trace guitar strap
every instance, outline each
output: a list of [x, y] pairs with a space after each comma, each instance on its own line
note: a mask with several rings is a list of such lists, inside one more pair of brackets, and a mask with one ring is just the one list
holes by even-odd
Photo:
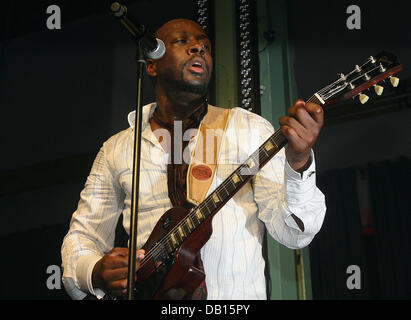
[[208, 105], [208, 111], [202, 121], [198, 130], [196, 144], [192, 153], [190, 163], [187, 174], [187, 200], [195, 205], [197, 205], [203, 201], [206, 196], [214, 177], [217, 166], [217, 162], [222, 141], [229, 119], [231, 109], [220, 108]]

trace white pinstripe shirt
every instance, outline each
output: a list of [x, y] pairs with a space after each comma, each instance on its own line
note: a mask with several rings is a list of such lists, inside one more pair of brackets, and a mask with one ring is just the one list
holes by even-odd
[[[289, 248], [301, 248], [308, 245], [321, 227], [326, 210], [324, 196], [316, 186], [315, 177], [315, 164], [313, 152], [311, 166], [301, 175], [288, 166], [283, 149], [216, 214], [212, 222], [213, 231], [209, 240], [201, 250], [205, 270], [208, 299], [266, 299], [266, 291], [262, 250], [264, 226], [273, 238]], [[134, 112], [129, 115], [130, 127], [107, 140], [99, 151], [80, 197], [77, 210], [73, 214], [69, 231], [63, 242], [62, 249], [63, 282], [68, 293], [73, 299], [82, 299], [89, 292], [100, 297], [105, 294], [99, 289], [92, 289], [91, 276], [95, 263], [113, 247], [116, 224], [120, 214], [124, 214], [123, 223], [125, 230], [129, 231], [130, 218]], [[167, 155], [154, 135], [149, 124], [149, 118], [156, 107], [155, 103], [143, 107], [138, 231], [137, 248], [142, 247], [161, 215], [172, 207], [168, 194], [167, 183]], [[272, 125], [266, 120], [241, 108], [234, 108], [221, 145], [218, 167], [209, 191], [213, 190], [274, 132]], [[305, 228], [303, 233], [292, 218], [292, 213], [301, 219]], [[196, 139], [192, 139], [188, 146], [192, 151]]]

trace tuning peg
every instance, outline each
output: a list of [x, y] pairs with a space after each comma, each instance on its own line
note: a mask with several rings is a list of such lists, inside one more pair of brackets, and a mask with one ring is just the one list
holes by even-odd
[[390, 80], [390, 81], [393, 87], [398, 87], [400, 79], [396, 77], [391, 76], [390, 78], [389, 76]]
[[384, 90], [384, 87], [383, 87], [379, 85], [374, 85], [374, 89], [377, 95], [380, 96], [381, 96]]
[[363, 94], [359, 94], [359, 99], [362, 104], [368, 103], [366, 102], [370, 99], [369, 98], [367, 95]]

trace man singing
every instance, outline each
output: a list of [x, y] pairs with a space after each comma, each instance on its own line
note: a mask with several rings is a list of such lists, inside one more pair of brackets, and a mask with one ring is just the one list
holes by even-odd
[[[312, 148], [323, 125], [323, 111], [319, 105], [298, 100], [279, 121], [281, 132], [288, 140], [287, 145], [279, 152], [213, 216], [211, 237], [199, 251], [206, 280], [198, 297], [210, 299], [266, 299], [265, 264], [262, 254], [264, 228], [277, 241], [286, 246], [295, 249], [307, 246], [321, 227], [326, 210], [324, 196], [316, 186], [315, 163]], [[167, 53], [159, 60], [147, 59], [146, 72], [154, 80], [155, 102], [143, 107], [139, 195], [137, 248], [141, 248], [147, 240], [160, 217], [169, 209], [176, 206], [190, 207], [187, 190], [190, 156], [195, 148], [197, 140], [195, 135], [185, 135], [186, 131], [200, 128], [211, 112], [226, 110], [209, 105], [206, 98], [213, 67], [210, 40], [199, 25], [191, 20], [176, 19], [166, 23], [156, 31], [156, 36], [165, 43]], [[134, 135], [133, 129], [135, 113], [129, 115], [130, 128], [115, 135], [104, 143], [96, 157], [62, 246], [63, 280], [66, 290], [73, 299], [83, 299], [87, 294], [102, 298], [105, 294], [115, 297], [126, 295], [128, 266], [128, 248], [114, 248], [115, 227], [120, 214], [124, 215], [123, 223], [125, 230], [129, 233]], [[275, 132], [269, 122], [257, 115], [240, 108], [231, 108], [225, 122], [214, 173], [206, 168], [193, 173], [192, 179], [210, 179], [210, 192], [218, 187], [258, 146]], [[140, 249], [137, 252], [137, 270], [146, 252]]]

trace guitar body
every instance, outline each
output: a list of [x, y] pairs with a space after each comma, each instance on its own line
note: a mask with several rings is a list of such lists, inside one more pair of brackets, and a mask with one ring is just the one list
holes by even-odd
[[185, 218], [189, 215], [190, 210], [182, 207], [174, 207], [163, 214], [157, 223], [146, 243], [142, 248], [146, 252], [153, 251], [158, 253], [153, 255], [137, 270], [137, 279], [135, 285], [135, 294], [137, 299], [176, 300], [180, 300], [192, 294], [194, 291], [205, 279], [204, 272], [196, 268], [195, 264], [197, 256], [201, 248], [207, 241], [211, 235], [212, 231], [211, 224], [212, 216], [208, 217], [197, 229], [186, 238], [175, 252], [171, 255], [164, 250], [164, 247], [159, 247], [160, 240], [164, 238]]

